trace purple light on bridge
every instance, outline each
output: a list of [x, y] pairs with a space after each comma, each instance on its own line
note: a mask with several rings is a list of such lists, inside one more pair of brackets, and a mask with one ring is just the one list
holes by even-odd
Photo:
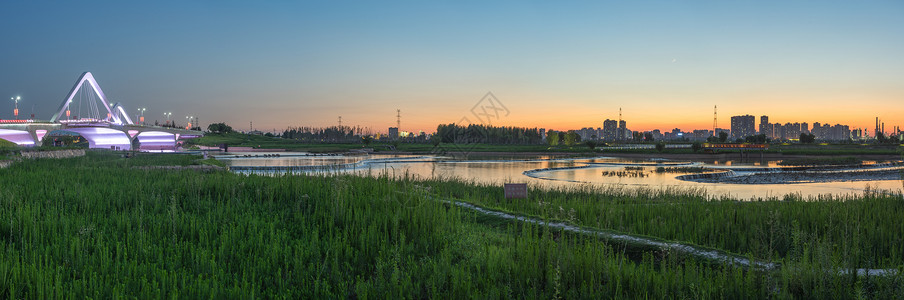
[[65, 130], [67, 131], [74, 132], [79, 134], [88, 140], [90, 148], [100, 148], [109, 149], [113, 147], [124, 150], [129, 150], [131, 147], [131, 142], [125, 132], [113, 129], [98, 127], [82, 127], [78, 128], [70, 128]]
[[25, 131], [18, 130], [0, 129], [0, 138], [14, 143], [20, 146], [34, 146], [35, 142], [29, 132]]
[[174, 150], [176, 145], [176, 136], [171, 133], [156, 131], [148, 131], [137, 134], [137, 138], [140, 144], [140, 150], [147, 151]]

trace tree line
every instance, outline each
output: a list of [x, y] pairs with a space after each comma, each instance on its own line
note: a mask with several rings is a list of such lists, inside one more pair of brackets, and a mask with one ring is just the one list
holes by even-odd
[[366, 135], [364, 128], [347, 126], [315, 127], [309, 127], [303, 126], [301, 127], [289, 127], [282, 133], [282, 137], [286, 139], [293, 139], [305, 142], [357, 142], [361, 140], [360, 136]]
[[442, 124], [438, 125], [435, 137], [439, 137], [442, 143], [478, 143], [501, 144], [539, 144], [543, 143], [543, 136], [538, 128], [530, 128], [498, 126], [475, 124], [470, 124], [465, 126], [454, 124]]

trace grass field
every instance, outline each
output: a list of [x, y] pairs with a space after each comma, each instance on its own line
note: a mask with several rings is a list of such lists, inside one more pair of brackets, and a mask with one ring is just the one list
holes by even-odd
[[[184, 155], [141, 155], [129, 159], [94, 151], [85, 157], [60, 160], [32, 160], [0, 170], [0, 296], [7, 298], [164, 298], [522, 298], [901, 298], [904, 294], [902, 277], [866, 277], [830, 275], [840, 267], [901, 267], [902, 200], [877, 193], [848, 199], [758, 202], [704, 201], [694, 191], [612, 190], [532, 190], [530, 200], [503, 200], [500, 187], [476, 185], [456, 180], [423, 180], [334, 176], [250, 176], [221, 172], [204, 173], [190, 170], [145, 170], [137, 166], [201, 164], [199, 157]], [[497, 209], [603, 229], [695, 243], [783, 263], [781, 271], [765, 273], [658, 251], [633, 252], [624, 245], [609, 245], [596, 238], [480, 215], [429, 199], [436, 197], [457, 199]]]
[[779, 145], [771, 145], [767, 153], [772, 152], [781, 153], [785, 155], [876, 155], [902, 155], [902, 145], [880, 145], [840, 144], [830, 144], [826, 145], [820, 144], [811, 144], [807, 145], [797, 144], [785, 145], [781, 144]]

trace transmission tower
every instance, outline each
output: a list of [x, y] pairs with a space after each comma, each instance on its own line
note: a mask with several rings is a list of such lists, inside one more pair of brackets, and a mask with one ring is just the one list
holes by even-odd
[[400, 109], [397, 109], [397, 127], [395, 128], [400, 129], [400, 120], [401, 116], [400, 113]]
[[714, 105], [714, 111], [713, 128], [713, 136], [716, 136], [717, 120], [717, 105]]
[[342, 118], [340, 115], [338, 118], [338, 125], [341, 129], [342, 125]]
[[616, 136], [617, 140], [621, 140], [626, 138], [625, 135], [625, 133], [622, 127], [621, 128], [622, 120], [622, 109], [620, 106], [619, 111], [619, 122], [617, 126], [616, 126], [618, 131]]

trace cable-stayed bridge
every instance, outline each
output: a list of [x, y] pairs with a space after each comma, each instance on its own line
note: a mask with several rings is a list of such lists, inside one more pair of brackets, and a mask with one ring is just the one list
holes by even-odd
[[124, 150], [130, 150], [136, 140], [143, 150], [174, 150], [180, 140], [203, 136], [204, 132], [167, 126], [149, 126], [136, 123], [128, 115], [120, 103], [111, 104], [91, 73], [86, 72], [81, 75], [56, 112], [49, 121], [30, 120], [0, 120], [0, 139], [7, 140], [21, 146], [39, 146], [46, 142], [45, 137], [68, 135], [79, 135], [87, 140], [90, 148], [98, 148]]

